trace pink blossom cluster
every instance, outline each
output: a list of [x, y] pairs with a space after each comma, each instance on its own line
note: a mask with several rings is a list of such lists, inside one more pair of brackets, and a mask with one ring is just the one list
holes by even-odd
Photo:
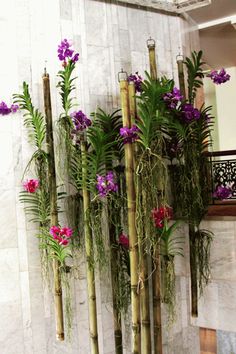
[[60, 228], [59, 226], [52, 226], [50, 229], [50, 233], [57, 242], [61, 245], [65, 246], [69, 244], [71, 236], [72, 236], [73, 232], [73, 230], [72, 229], [68, 227], [64, 227]]
[[23, 186], [26, 191], [30, 193], [35, 193], [39, 187], [39, 180], [35, 179], [29, 179], [23, 182]]

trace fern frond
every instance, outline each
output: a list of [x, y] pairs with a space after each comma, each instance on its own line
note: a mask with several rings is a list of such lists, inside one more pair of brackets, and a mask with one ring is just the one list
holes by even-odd
[[185, 62], [184, 62], [187, 68], [188, 78], [188, 99], [190, 103], [194, 103], [193, 102], [196, 96], [197, 89], [201, 87], [203, 84], [202, 78], [203, 80], [204, 76], [204, 75], [202, 71], [202, 67], [205, 63], [202, 60], [202, 56], [203, 52], [201, 51], [197, 52], [195, 51], [191, 53], [191, 58], [186, 57]]

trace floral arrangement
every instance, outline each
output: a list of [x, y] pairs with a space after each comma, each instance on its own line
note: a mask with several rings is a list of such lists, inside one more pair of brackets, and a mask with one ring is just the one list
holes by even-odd
[[[188, 98], [176, 87], [172, 79], [152, 77], [147, 73], [144, 80], [137, 72], [129, 76], [123, 85], [135, 84], [136, 97], [123, 97], [125, 90], [121, 90], [121, 102], [123, 121], [119, 110], [109, 114], [100, 109], [88, 116], [81, 110], [74, 111], [75, 69], [80, 57], [69, 40], [63, 39], [58, 46], [57, 54], [61, 65], [58, 75], [58, 86], [62, 109], [58, 122], [61, 149], [64, 153], [57, 158], [66, 162], [61, 175], [76, 191], [75, 198], [82, 220], [80, 236], [86, 255], [89, 307], [90, 314], [91, 350], [98, 353], [97, 313], [96, 306], [95, 270], [98, 264], [101, 272], [110, 256], [114, 322], [116, 326], [115, 333], [116, 354], [121, 353], [122, 347], [122, 330], [121, 319], [131, 302], [132, 316], [133, 352], [138, 352], [138, 340], [141, 332], [146, 352], [151, 352], [151, 339], [150, 312], [153, 316], [154, 327], [162, 328], [156, 314], [161, 308], [158, 293], [154, 293], [153, 309], [149, 312], [149, 280], [151, 276], [154, 290], [161, 288], [161, 300], [167, 305], [171, 321], [175, 318], [175, 257], [183, 255], [182, 243], [184, 238], [177, 235], [177, 229], [180, 222], [187, 221], [189, 229], [193, 314], [197, 314], [198, 289], [202, 290], [209, 280], [209, 261], [210, 247], [213, 236], [209, 230], [201, 230], [200, 224], [206, 212], [208, 201], [207, 161], [204, 157], [204, 151], [211, 141], [212, 118], [209, 107], [196, 107], [195, 99], [204, 75], [202, 69], [202, 52], [193, 52], [191, 58], [186, 58], [185, 64], [188, 74]], [[58, 338], [64, 340], [62, 291], [70, 291], [66, 274], [72, 270], [67, 262], [78, 251], [75, 246], [79, 221], [75, 218], [72, 227], [60, 226], [58, 200], [66, 196], [57, 191], [56, 182], [57, 168], [53, 149], [52, 128], [47, 114], [43, 114], [33, 106], [28, 86], [25, 82], [22, 94], [15, 95], [14, 104], [8, 107], [5, 102], [0, 103], [0, 115], [7, 115], [19, 109], [24, 112], [24, 123], [28, 130], [28, 138], [35, 150], [26, 168], [26, 174], [33, 173], [34, 178], [25, 179], [20, 197], [26, 211], [39, 226], [39, 245], [48, 271], [53, 269], [56, 310], [61, 316], [57, 322]], [[217, 85], [227, 82], [231, 77], [222, 69], [219, 73], [215, 70], [209, 76]], [[226, 199], [231, 196], [232, 188], [224, 185], [215, 187], [214, 198]], [[138, 110], [136, 115], [127, 118], [128, 100]], [[169, 179], [174, 180], [177, 190], [172, 188], [173, 204], [169, 199]], [[108, 253], [103, 242], [107, 236], [110, 248]], [[65, 311], [71, 313], [71, 305], [66, 300]], [[156, 333], [154, 339], [155, 349], [158, 342]], [[149, 259], [153, 265], [150, 272]], [[168, 164], [173, 170], [170, 175]], [[139, 308], [142, 321], [140, 326]]]

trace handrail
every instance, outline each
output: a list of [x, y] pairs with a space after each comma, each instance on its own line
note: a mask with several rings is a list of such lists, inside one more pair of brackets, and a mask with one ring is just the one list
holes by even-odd
[[235, 155], [236, 157], [236, 150], [227, 150], [223, 151], [211, 151], [213, 152], [208, 151], [204, 152], [204, 155], [210, 157], [225, 156], [230, 156]]

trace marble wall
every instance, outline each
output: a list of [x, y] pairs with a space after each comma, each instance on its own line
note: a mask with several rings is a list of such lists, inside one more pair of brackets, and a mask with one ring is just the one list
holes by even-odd
[[[150, 36], [156, 40], [158, 69], [160, 73], [177, 79], [176, 56], [180, 51], [188, 55], [192, 49], [198, 49], [198, 36], [191, 20], [120, 4], [114, 1], [84, 0], [8, 0], [5, 4], [0, 16], [0, 43], [3, 53], [0, 58], [0, 99], [10, 103], [12, 93], [21, 92], [23, 80], [30, 84], [34, 104], [42, 108], [42, 85], [41, 78], [45, 64], [51, 77], [51, 86], [55, 88], [57, 80], [56, 75], [60, 67], [57, 58], [57, 46], [62, 38], [72, 39], [75, 47], [79, 49], [80, 59], [77, 70], [78, 78], [76, 91], [80, 108], [88, 114], [99, 106], [104, 109], [113, 110], [119, 107], [119, 92], [117, 75], [121, 68], [130, 73], [138, 70], [142, 76], [148, 68], [148, 59], [146, 41]], [[1, 307], [0, 326], [0, 353], [5, 354], [89, 354], [87, 287], [84, 262], [82, 258], [77, 281], [71, 281], [74, 317], [71, 341], [59, 342], [55, 341], [55, 330], [53, 300], [50, 294], [43, 285], [40, 267], [40, 259], [35, 227], [25, 216], [23, 208], [18, 198], [21, 187], [22, 174], [32, 152], [28, 143], [21, 113], [0, 118], [0, 198], [1, 202], [0, 215], [1, 232], [0, 243], [0, 303]], [[236, 309], [236, 304], [233, 296], [235, 289], [235, 222], [211, 222], [208, 226], [216, 232], [212, 258], [213, 270], [212, 281], [200, 302], [200, 315], [198, 321], [190, 322], [189, 295], [189, 272], [187, 258], [178, 260], [177, 265], [177, 322], [171, 329], [163, 328], [165, 354], [199, 354], [198, 325], [234, 332], [233, 320]], [[98, 319], [101, 354], [114, 354], [113, 343], [111, 300], [109, 289], [103, 278], [96, 274], [96, 284], [98, 299]], [[55, 118], [61, 111], [60, 99], [54, 88], [52, 94], [53, 111]], [[127, 330], [127, 347], [126, 354], [130, 353], [129, 345], [130, 337]]]

